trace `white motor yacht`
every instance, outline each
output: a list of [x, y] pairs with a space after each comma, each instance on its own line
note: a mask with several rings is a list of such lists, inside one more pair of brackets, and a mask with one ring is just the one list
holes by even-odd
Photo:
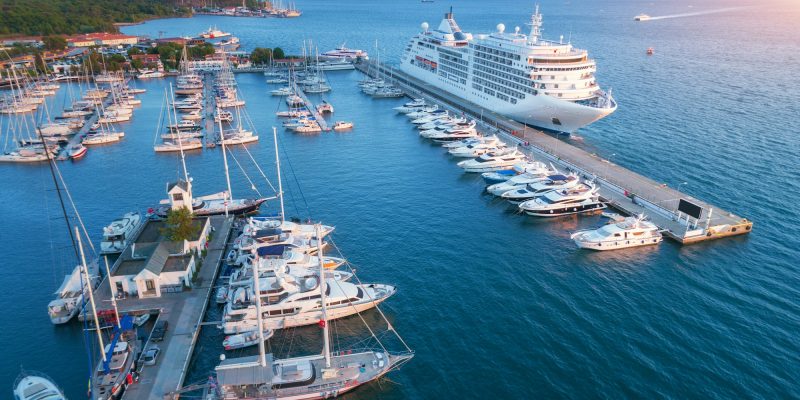
[[410, 112], [406, 113], [406, 116], [411, 119], [415, 119], [423, 117], [435, 112], [439, 111], [439, 106], [435, 104], [428, 106], [424, 106], [419, 109], [413, 110]]
[[463, 158], [472, 158], [480, 156], [487, 153], [500, 151], [506, 147], [505, 143], [500, 142], [498, 143], [477, 143], [455, 148], [451, 148], [447, 151], [451, 156]]
[[408, 102], [401, 106], [395, 107], [392, 109], [400, 113], [408, 113], [419, 110], [426, 105], [425, 99], [419, 98], [418, 99], [414, 99], [410, 102]]
[[492, 184], [487, 186], [486, 191], [496, 196], [501, 196], [502, 194], [511, 190], [522, 189], [526, 187], [529, 184], [545, 180], [548, 176], [558, 174], [558, 171], [554, 168], [549, 167], [543, 163], [539, 162], [531, 162], [534, 164], [538, 166], [538, 167], [531, 166], [523, 173], [516, 175], [505, 181]]
[[516, 164], [509, 169], [495, 171], [482, 173], [482, 177], [487, 184], [489, 185], [506, 181], [512, 177], [526, 172], [529, 170], [536, 170], [540, 169], [541, 162], [527, 161]]
[[[432, 140], [436, 143], [442, 144], [451, 142], [455, 141], [459, 141], [467, 138], [478, 137], [479, 133], [473, 128], [456, 128], [452, 129], [449, 129], [443, 132], [435, 133], [428, 136], [428, 138]], [[497, 151], [500, 151], [499, 147]]]
[[568, 189], [576, 187], [580, 184], [580, 179], [575, 175], [566, 175], [559, 174], [548, 176], [544, 179], [532, 182], [522, 187], [509, 190], [501, 194], [500, 197], [513, 203], [518, 204], [544, 194], [551, 191], [557, 190]]
[[621, 221], [615, 221], [593, 230], [584, 230], [573, 233], [570, 237], [576, 244], [580, 248], [602, 251], [621, 249], [625, 248], [659, 244], [664, 239], [658, 227], [650, 221], [645, 221], [643, 215], [638, 217], [628, 217]]
[[526, 159], [525, 155], [515, 149], [508, 149], [494, 153], [488, 153], [474, 159], [462, 161], [457, 164], [459, 167], [463, 168], [465, 172], [474, 172], [472, 173], [487, 172], [508, 169], [512, 168], [516, 164]]
[[39, 372], [23, 371], [16, 379], [14, 383], [14, 400], [66, 400], [64, 393], [49, 377]]
[[519, 205], [519, 209], [529, 215], [541, 217], [553, 217], [599, 211], [606, 208], [606, 204], [599, 199], [598, 190], [592, 183], [578, 185], [574, 187], [566, 189], [553, 190], [533, 199], [524, 202]]
[[134, 234], [142, 224], [142, 220], [141, 215], [137, 212], [129, 212], [122, 217], [113, 221], [103, 229], [103, 238], [101, 242], [100, 254], [112, 254], [119, 253], [128, 245]]

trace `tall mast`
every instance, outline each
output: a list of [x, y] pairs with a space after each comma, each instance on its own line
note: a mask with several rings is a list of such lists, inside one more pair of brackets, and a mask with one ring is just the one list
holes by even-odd
[[182, 146], [182, 141], [180, 133], [177, 129], [177, 120], [178, 120], [174, 105], [174, 96], [172, 88], [172, 84], [170, 83], [169, 91], [169, 95], [167, 97], [167, 101], [172, 100], [172, 113], [171, 115], [169, 107], [167, 111], [168, 120], [167, 122], [168, 130], [170, 130], [169, 126], [172, 125], [173, 114], [176, 126], [177, 141], [181, 157], [182, 166], [184, 174], [185, 181], [190, 184], [189, 180], [188, 173], [185, 161], [185, 157]]
[[278, 146], [277, 138], [276, 127], [273, 126], [273, 135], [275, 151], [276, 165], [277, 173], [278, 189], [278, 193], [280, 205], [280, 212], [281, 222], [285, 222], [284, 200], [283, 195], [281, 173], [280, 160]]
[[259, 342], [259, 362], [262, 367], [266, 367], [266, 360], [263, 330], [261, 303], [260, 280], [259, 269], [260, 271], [260, 260], [257, 254], [253, 262], [253, 278], [254, 286], [257, 317], [257, 326]]
[[[111, 297], [111, 302], [113, 306], [115, 313], [115, 319], [117, 328], [121, 330], [121, 325], [119, 316], [119, 312], [115, 298], [117, 297], [113, 295]], [[111, 289], [111, 293], [114, 294], [114, 289], [112, 285], [111, 278], [111, 274], [107, 258], [107, 256], [104, 256], [104, 260], [108, 282]]]
[[529, 37], [529, 44], [536, 44], [541, 36], [542, 17], [539, 11], [539, 6], [538, 3], [535, 7], [535, 12], [531, 17], [531, 21], [530, 23], [531, 27], [531, 31]]
[[89, 294], [92, 311], [95, 323], [96, 330], [102, 356], [103, 363], [107, 362], [104, 342], [102, 337], [102, 333], [100, 327], [100, 322], [96, 311], [96, 307], [93, 295], [93, 290], [90, 277], [88, 271], [79, 231], [77, 227], [75, 227], [75, 235], [77, 238], [78, 247], [80, 251], [81, 265], [82, 270], [85, 275], [85, 279]]
[[321, 323], [323, 328], [323, 354], [325, 358], [326, 368], [331, 368], [331, 358], [330, 345], [329, 330], [327, 318], [326, 303], [326, 296], [327, 284], [325, 279], [321, 230], [319, 224], [315, 224], [315, 235], [317, 239], [319, 266], [320, 291], [322, 315]]
[[225, 215], [228, 216], [228, 203], [232, 196], [231, 186], [228, 166], [226, 153], [225, 140], [222, 124], [222, 118], [218, 119], [218, 124], [220, 131], [220, 140], [222, 148], [223, 156], [224, 166], [227, 188], [228, 189], [224, 205], [225, 205]]
[[64, 202], [59, 181], [56, 176], [53, 163], [54, 163], [48, 147], [40, 128], [35, 128], [43, 145], [45, 154], [46, 154], [52, 178], [54, 182], [63, 214], [66, 222], [71, 241], [76, 257], [79, 257], [79, 252], [71, 226]]

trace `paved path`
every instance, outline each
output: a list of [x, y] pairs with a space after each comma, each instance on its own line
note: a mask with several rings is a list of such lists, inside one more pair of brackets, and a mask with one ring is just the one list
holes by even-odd
[[[482, 130], [487, 133], [496, 133], [504, 139], [520, 146], [522, 150], [541, 161], [551, 162], [561, 169], [577, 172], [588, 179], [594, 179], [600, 187], [600, 195], [613, 206], [629, 214], [645, 214], [670, 237], [682, 243], [690, 243], [723, 237], [749, 233], [753, 224], [746, 219], [683, 193], [562, 141], [553, 136], [484, 109], [475, 104], [447, 94], [441, 90], [389, 66], [370, 62], [355, 65], [358, 69], [373, 76], [378, 75], [400, 87], [411, 96], [424, 98], [431, 102], [440, 104], [458, 113], [466, 114], [481, 122]], [[700, 218], [687, 225], [685, 214], [681, 220], [676, 212], [680, 198], [690, 201], [703, 209]]]
[[[131, 385], [124, 394], [123, 399], [161, 399], [166, 394], [181, 387], [184, 380], [213, 286], [232, 227], [233, 217], [215, 216], [210, 219], [215, 233], [209, 245], [207, 254], [191, 290], [186, 290], [179, 293], [163, 293], [160, 298], [130, 298], [117, 301], [120, 313], [135, 311], [159, 311], [158, 319], [168, 321], [169, 326], [163, 341], [154, 344], [162, 350], [156, 365], [139, 367], [141, 371], [139, 383]], [[105, 280], [97, 294], [99, 299], [110, 299], [110, 289]], [[104, 300], [103, 304], [107, 305], [109, 300]], [[144, 348], [154, 345], [149, 343]]]

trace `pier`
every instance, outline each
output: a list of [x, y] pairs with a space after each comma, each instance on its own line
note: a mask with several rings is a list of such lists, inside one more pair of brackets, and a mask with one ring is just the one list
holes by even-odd
[[[176, 391], [183, 386], [192, 356], [205, 314], [233, 227], [234, 216], [211, 216], [210, 223], [213, 234], [207, 246], [207, 252], [193, 278], [191, 287], [175, 292], [162, 291], [159, 297], [146, 296], [117, 298], [116, 302], [120, 314], [132, 313], [137, 314], [147, 313], [158, 315], [158, 321], [168, 321], [168, 328], [163, 340], [157, 343], [151, 343], [149, 333], [140, 353], [154, 344], [161, 349], [155, 365], [150, 366], [136, 365], [140, 377], [139, 382], [128, 386], [122, 398], [137, 400], [164, 398], [166, 394]], [[107, 276], [96, 292], [99, 303], [109, 307], [112, 295]], [[120, 267], [121, 256], [111, 269], [113, 275]], [[139, 236], [148, 234], [146, 227]], [[123, 252], [132, 252], [130, 245]]]
[[[480, 106], [448, 94], [440, 89], [416, 79], [393, 67], [371, 61], [356, 63], [356, 68], [368, 75], [381, 78], [392, 83], [404, 91], [410, 97], [426, 99], [429, 103], [435, 103], [457, 114], [467, 115], [476, 120], [484, 133], [495, 134], [535, 159], [556, 165], [560, 170], [578, 172], [584, 179], [594, 180], [600, 189], [599, 194], [609, 205], [629, 215], [644, 214], [663, 231], [666, 236], [682, 244], [687, 244], [750, 233], [752, 229], [752, 222], [731, 212], [690, 196], [672, 188], [560, 140], [552, 135], [484, 109]], [[692, 216], [679, 210], [679, 206], [682, 202], [701, 209]]]
[[216, 102], [214, 90], [214, 74], [208, 73], [204, 75], [204, 85], [203, 89], [204, 95], [204, 114], [205, 118], [204, 131], [205, 147], [215, 147], [217, 136], [215, 133], [217, 130], [217, 126], [214, 117], [216, 106]]
[[330, 131], [331, 129], [328, 125], [326, 121], [313, 103], [308, 97], [301, 87], [297, 85], [296, 81], [292, 79], [292, 83], [291, 83], [293, 91], [304, 101], [304, 105], [315, 118], [316, 122], [320, 127], [322, 131]]

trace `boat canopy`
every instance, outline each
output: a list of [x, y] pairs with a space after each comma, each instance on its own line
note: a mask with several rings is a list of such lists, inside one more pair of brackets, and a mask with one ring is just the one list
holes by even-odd
[[267, 367], [262, 367], [259, 362], [259, 356], [254, 356], [234, 358], [224, 360], [215, 368], [217, 375], [217, 381], [219, 385], [231, 386], [250, 385], [259, 385], [272, 382], [273, 376], [272, 366], [273, 362], [273, 356], [269, 352], [266, 356]]
[[566, 176], [562, 174], [555, 174], [557, 175], [552, 175], [548, 176], [548, 179], [552, 181], [565, 181], [570, 179]]
[[74, 292], [80, 292], [82, 287], [82, 282], [81, 277], [80, 266], [76, 266], [72, 273], [70, 275], [66, 275], [62, 283], [58, 289], [54, 294], [61, 295], [65, 293]]
[[283, 254], [288, 245], [282, 244], [281, 245], [267, 246], [257, 248], [257, 253], [259, 257], [272, 256], [279, 256]]

